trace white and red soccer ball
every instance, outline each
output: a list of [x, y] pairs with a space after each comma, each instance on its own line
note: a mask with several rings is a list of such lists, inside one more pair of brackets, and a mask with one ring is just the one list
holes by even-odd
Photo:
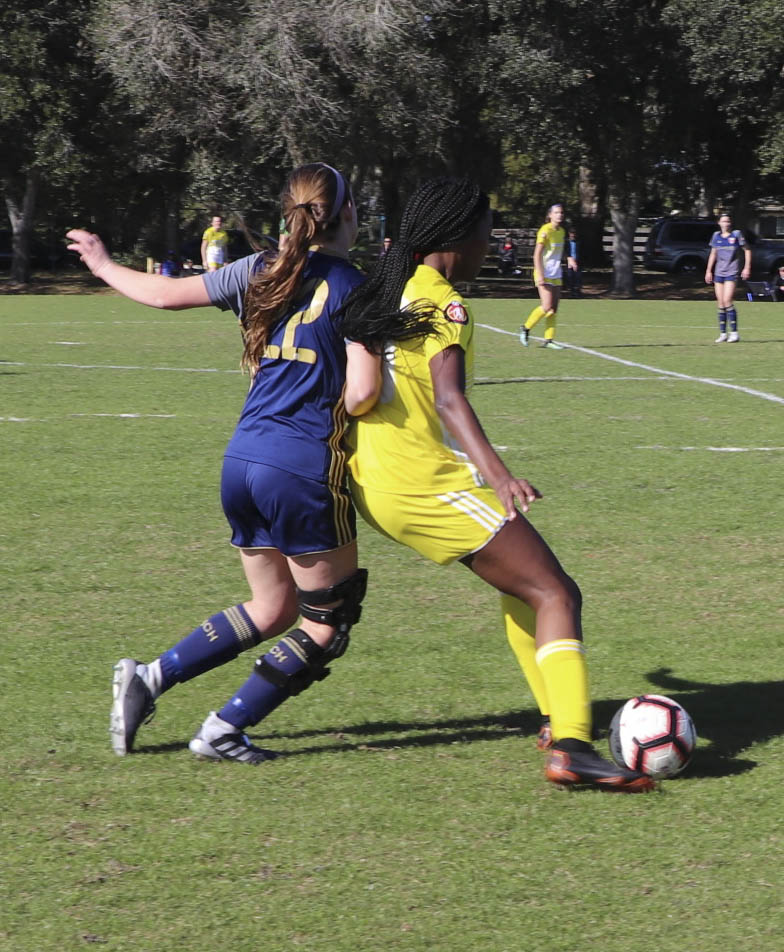
[[611, 755], [617, 764], [642, 772], [656, 779], [673, 777], [684, 769], [691, 759], [695, 748], [697, 736], [693, 722], [687, 711], [677, 702], [667, 697], [653, 694], [646, 694], [629, 699], [617, 712], [611, 722], [609, 733], [609, 743]]

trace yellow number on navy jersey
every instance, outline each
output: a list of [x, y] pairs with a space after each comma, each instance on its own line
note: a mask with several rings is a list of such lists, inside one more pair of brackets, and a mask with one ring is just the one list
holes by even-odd
[[262, 356], [273, 359], [294, 360], [312, 364], [317, 362], [317, 352], [309, 348], [297, 347], [295, 343], [296, 330], [300, 325], [314, 322], [322, 313], [329, 294], [329, 288], [326, 280], [322, 280], [315, 288], [313, 295], [307, 308], [296, 312], [287, 321], [281, 345], [267, 345]]

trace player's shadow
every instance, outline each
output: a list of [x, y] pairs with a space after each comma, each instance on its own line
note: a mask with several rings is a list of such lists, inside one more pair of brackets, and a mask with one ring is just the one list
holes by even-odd
[[[498, 714], [424, 721], [381, 720], [294, 731], [270, 729], [261, 734], [262, 724], [246, 732], [256, 745], [275, 747], [275, 741], [288, 740], [305, 742], [294, 749], [277, 751], [280, 758], [307, 754], [364, 750], [376, 751], [467, 743], [538, 734], [541, 717], [533, 709]], [[159, 744], [136, 744], [134, 750], [139, 753], [168, 753], [185, 748], [187, 743], [179, 741]]]
[[[758, 742], [765, 741], [784, 733], [784, 681], [740, 682], [717, 684], [687, 680], [674, 676], [669, 668], [661, 668], [647, 673], [646, 677], [652, 689], [650, 693], [661, 693], [679, 702], [691, 715], [699, 737], [710, 742], [709, 746], [699, 746], [688, 771], [690, 777], [724, 776], [746, 772], [756, 767], [758, 762], [736, 756]], [[616, 701], [603, 700], [594, 704], [595, 721], [607, 725], [619, 706]]]
[[[687, 773], [688, 777], [730, 776], [754, 769], [756, 761], [736, 756], [754, 744], [784, 733], [784, 682], [739, 682], [721, 685], [683, 680], [672, 675], [670, 669], [662, 668], [646, 674], [652, 693], [663, 693], [682, 704], [693, 718], [699, 737], [710, 742], [709, 747], [699, 746]], [[247, 733], [258, 746], [277, 748], [277, 741], [293, 741], [294, 745], [287, 750], [277, 750], [279, 758], [335, 752], [401, 750], [536, 736], [541, 718], [536, 710], [526, 709], [498, 714], [428, 720], [378, 720], [293, 731], [255, 728]], [[627, 698], [605, 698], [592, 703], [597, 737], [605, 737], [611, 718]], [[187, 747], [184, 741], [136, 746], [138, 753], [170, 753]]]

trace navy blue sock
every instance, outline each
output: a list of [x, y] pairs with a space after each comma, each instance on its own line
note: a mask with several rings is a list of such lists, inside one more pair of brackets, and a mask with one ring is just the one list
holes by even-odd
[[265, 662], [281, 675], [293, 676], [310, 666], [309, 657], [316, 657], [322, 653], [320, 648], [305, 635], [305, 646], [301, 640], [304, 632], [294, 630], [278, 642], [257, 663], [256, 669], [245, 683], [218, 713], [219, 717], [240, 729], [253, 725], [264, 718], [288, 698], [291, 692], [288, 687], [280, 687], [259, 673]]
[[242, 605], [237, 605], [212, 616], [174, 646], [160, 656], [161, 669], [163, 677], [163, 691], [175, 683], [187, 681], [234, 658], [241, 652], [259, 643], [261, 634]]
[[718, 318], [719, 330], [721, 334], [726, 333], [727, 325], [727, 311], [725, 308], [719, 307], [718, 312]]
[[728, 322], [729, 320], [730, 330], [733, 332], [737, 332], [737, 312], [734, 306], [726, 310]]

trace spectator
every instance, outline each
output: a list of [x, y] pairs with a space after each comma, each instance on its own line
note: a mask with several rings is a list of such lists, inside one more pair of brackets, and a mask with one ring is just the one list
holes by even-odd
[[389, 236], [383, 238], [382, 246], [379, 252], [379, 257], [383, 257], [387, 255], [391, 249], [392, 243], [392, 238]]
[[511, 234], [507, 233], [501, 244], [499, 252], [499, 259], [498, 270], [500, 274], [505, 276], [514, 273], [519, 273], [519, 269], [517, 269], [516, 248]]
[[770, 283], [773, 291], [774, 300], [779, 301], [784, 301], [784, 265], [781, 265], [772, 279]]
[[582, 275], [580, 266], [579, 245], [576, 231], [573, 227], [568, 230], [566, 251], [567, 249], [567, 257], [566, 282], [570, 297], [578, 298], [582, 296]]

